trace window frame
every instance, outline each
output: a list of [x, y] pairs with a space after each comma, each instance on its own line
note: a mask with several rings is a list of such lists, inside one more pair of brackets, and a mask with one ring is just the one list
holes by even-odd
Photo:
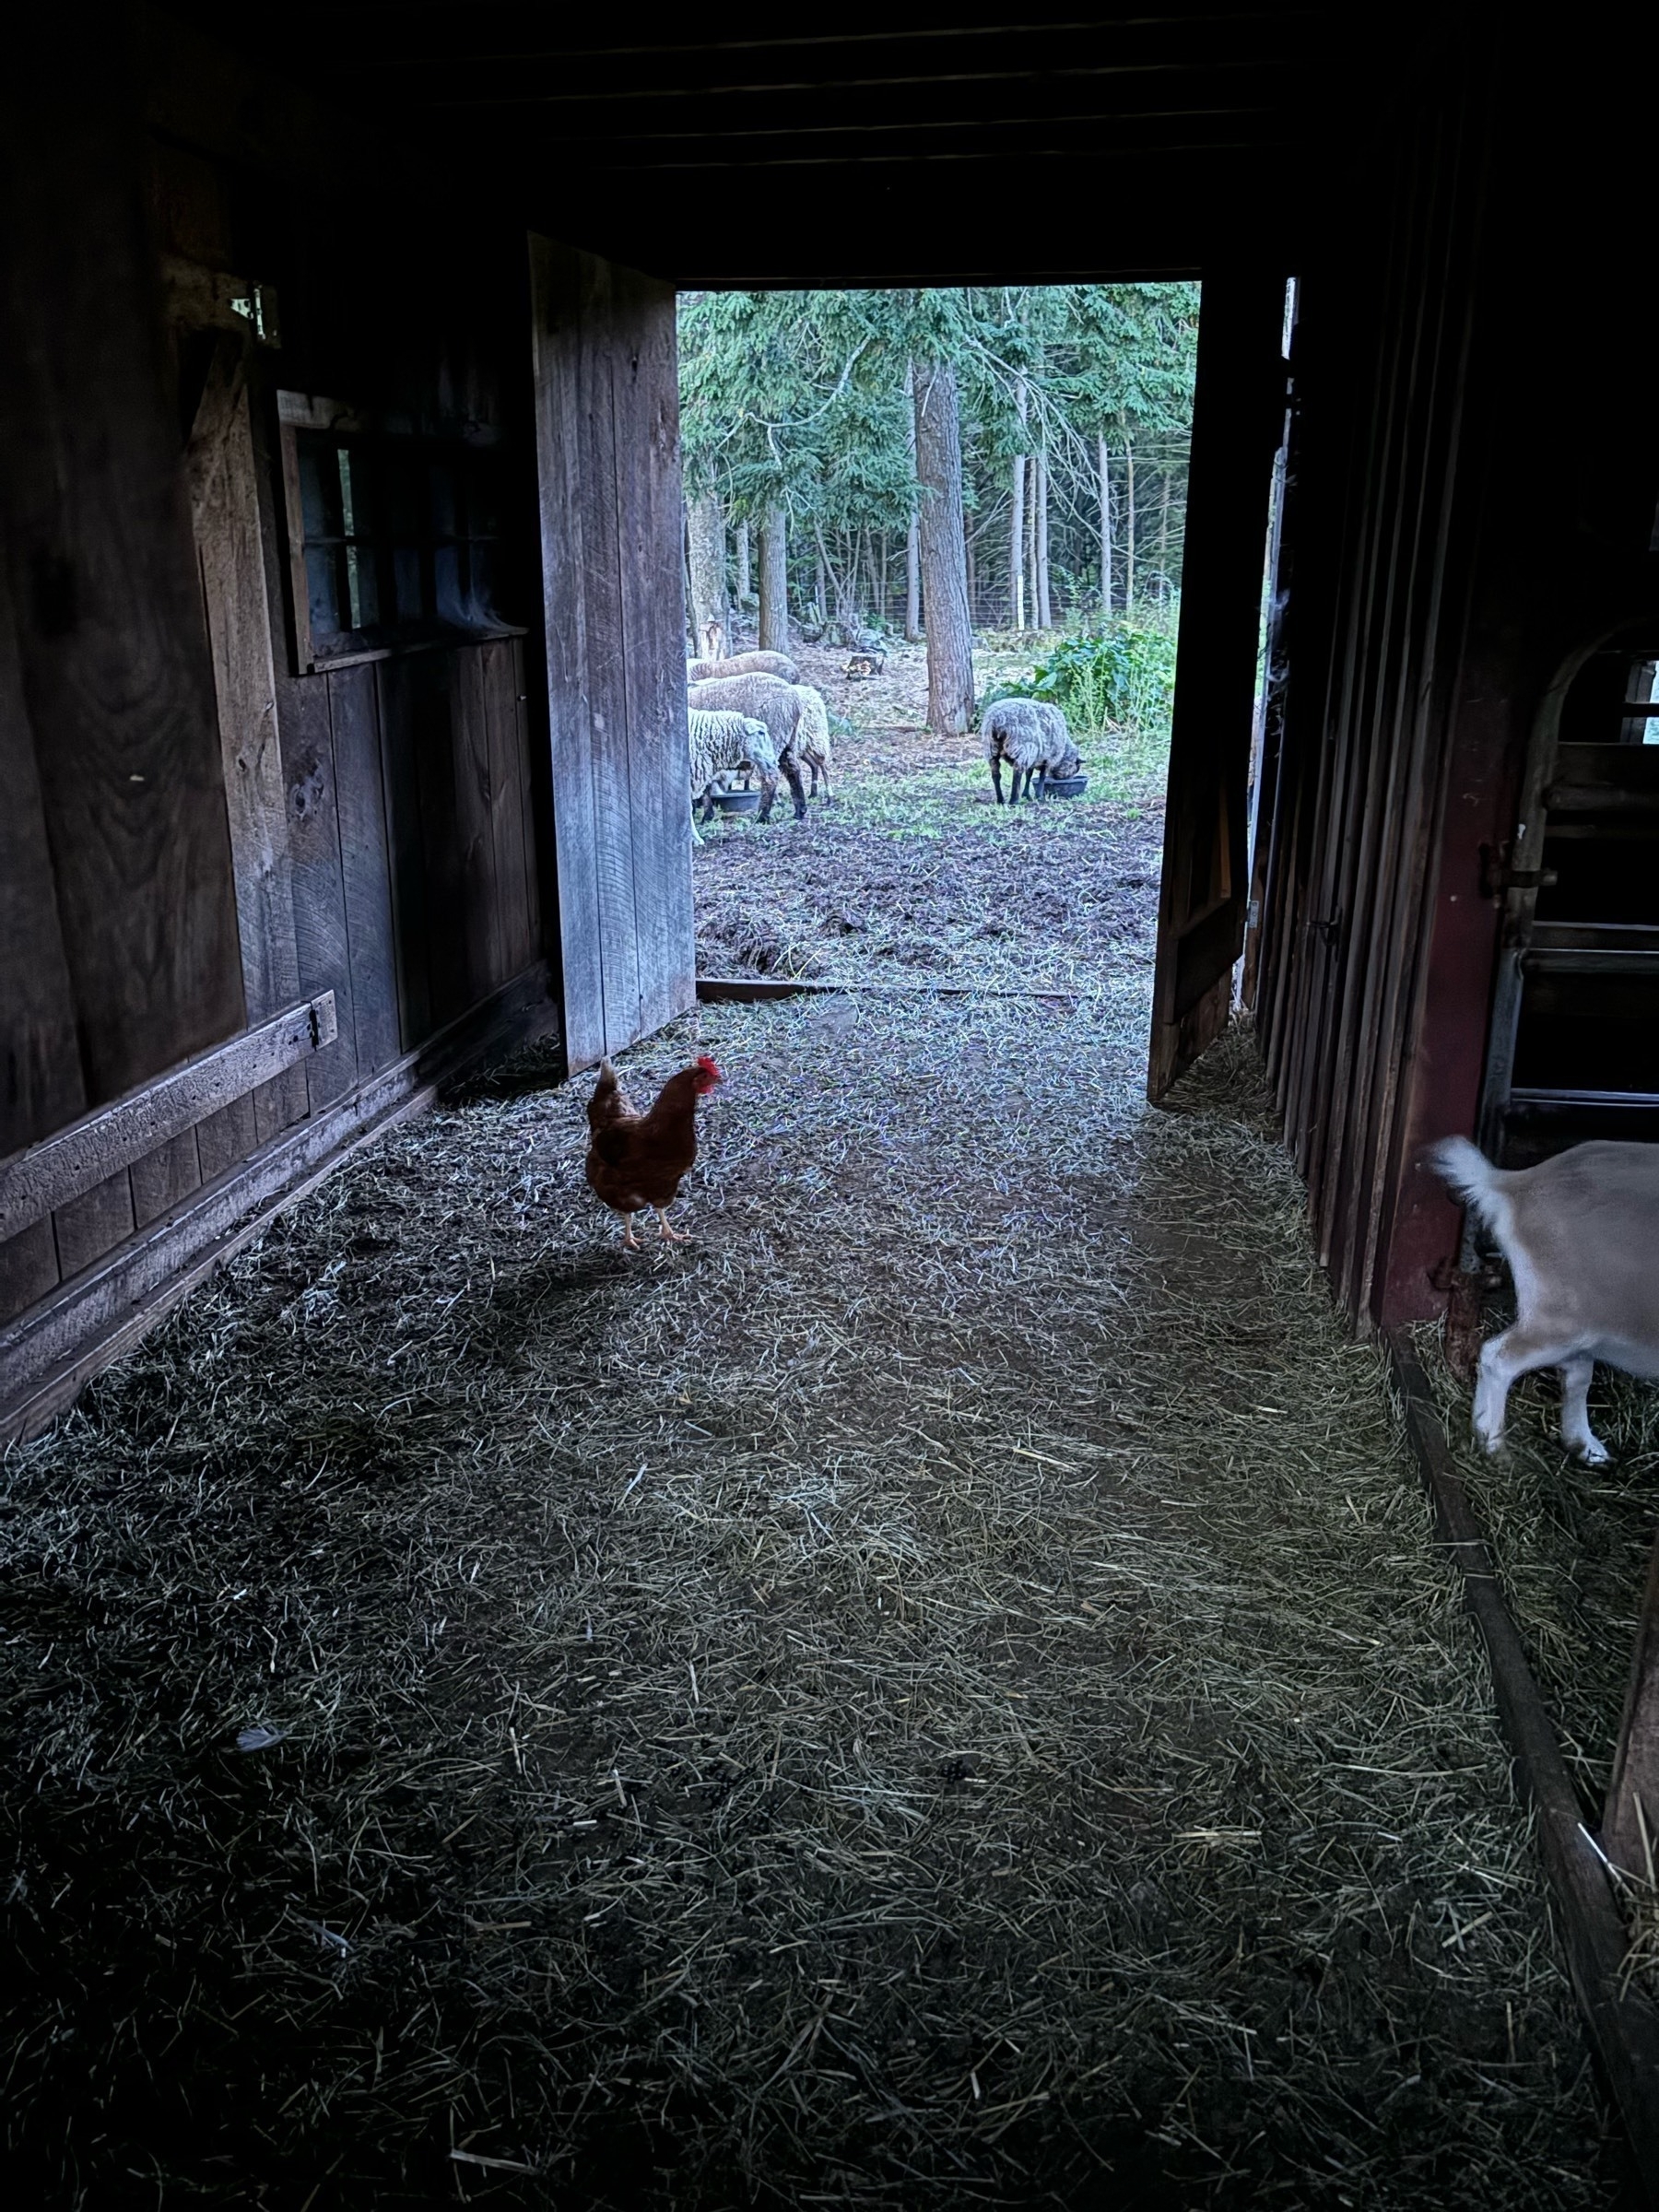
[[[320, 543], [347, 543], [358, 532], [322, 541], [307, 535], [300, 439], [302, 433], [319, 433], [359, 441], [372, 455], [416, 447], [433, 456], [451, 452], [456, 458], [500, 451], [505, 441], [499, 429], [472, 424], [463, 432], [438, 430], [312, 394], [278, 390], [276, 394], [295, 667], [300, 675], [313, 675], [421, 652], [527, 635], [526, 626], [501, 621], [455, 621], [434, 613], [407, 624], [407, 634], [368, 644], [359, 631], [340, 629], [341, 648], [335, 651], [312, 633], [308, 552]], [[361, 533], [365, 544], [388, 544], [382, 534]], [[396, 617], [380, 628], [396, 630]], [[431, 550], [428, 539], [421, 539], [422, 553]]]

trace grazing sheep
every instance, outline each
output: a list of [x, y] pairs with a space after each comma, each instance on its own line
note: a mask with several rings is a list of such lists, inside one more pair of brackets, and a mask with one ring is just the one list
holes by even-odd
[[1489, 1453], [1501, 1441], [1508, 1389], [1522, 1374], [1558, 1365], [1562, 1376], [1561, 1439], [1583, 1461], [1600, 1465], [1610, 1454], [1588, 1425], [1587, 1392], [1596, 1359], [1644, 1379], [1659, 1381], [1659, 1283], [1653, 1259], [1659, 1243], [1659, 1145], [1616, 1141], [1586, 1141], [1526, 1170], [1500, 1171], [1466, 1138], [1441, 1141], [1428, 1155], [1436, 1171], [1494, 1238], [1511, 1269], [1516, 1291], [1516, 1324], [1482, 1346], [1474, 1408], [1474, 1429]]
[[802, 716], [802, 704], [794, 688], [768, 674], [749, 674], [700, 682], [689, 688], [688, 705], [697, 711], [728, 711], [763, 722], [776, 749], [778, 767], [791, 788], [795, 819], [805, 818], [806, 796], [795, 751]]
[[786, 654], [770, 651], [752, 651], [724, 658], [708, 658], [688, 662], [687, 671], [687, 684], [748, 674], [768, 674], [792, 685], [800, 682], [800, 673], [796, 664]]
[[692, 841], [702, 842], [697, 826], [697, 807], [702, 802], [705, 822], [712, 818], [712, 789], [728, 770], [752, 767], [760, 782], [763, 797], [758, 818], [763, 821], [769, 818], [779, 778], [777, 750], [763, 721], [729, 711], [704, 711], [693, 708], [688, 712]]
[[[1047, 703], [1020, 698], [996, 700], [984, 713], [981, 727], [998, 806], [1004, 804], [1000, 765], [1006, 759], [1014, 769], [1009, 804], [1018, 803], [1023, 774], [1027, 797], [1042, 795], [1049, 778], [1074, 775], [1081, 763], [1060, 709]], [[1033, 774], [1038, 778], [1035, 795], [1030, 788]]]
[[828, 710], [820, 692], [809, 686], [799, 684], [793, 686], [800, 704], [800, 718], [794, 749], [797, 759], [810, 771], [810, 796], [817, 796], [820, 771], [823, 778], [825, 802], [829, 803], [833, 796], [830, 782], [831, 751]]

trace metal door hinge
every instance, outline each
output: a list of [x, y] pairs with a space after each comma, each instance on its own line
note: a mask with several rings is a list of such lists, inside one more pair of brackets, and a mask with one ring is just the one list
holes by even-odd
[[1547, 868], [1517, 868], [1510, 865], [1511, 842], [1507, 841], [1495, 850], [1489, 843], [1479, 847], [1481, 896], [1488, 898], [1500, 898], [1510, 889], [1535, 890], [1553, 887], [1558, 879], [1557, 871]]

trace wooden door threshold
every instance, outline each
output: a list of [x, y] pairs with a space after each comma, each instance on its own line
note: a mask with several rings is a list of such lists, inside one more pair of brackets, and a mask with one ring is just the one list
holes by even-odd
[[696, 995], [700, 1003], [760, 1003], [799, 996], [843, 994], [915, 998], [949, 998], [998, 999], [1070, 1004], [1103, 995], [1097, 991], [1058, 987], [1051, 989], [990, 986], [971, 983], [871, 982], [770, 977], [698, 977]]

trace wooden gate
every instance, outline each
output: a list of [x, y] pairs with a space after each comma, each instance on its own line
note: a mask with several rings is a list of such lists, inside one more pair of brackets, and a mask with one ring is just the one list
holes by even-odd
[[671, 286], [535, 237], [531, 247], [536, 411], [560, 950], [568, 1065], [575, 1071], [656, 1030], [694, 1004], [675, 302]]
[[1147, 1089], [1155, 1102], [1225, 1027], [1231, 1000], [1233, 967], [1242, 949], [1247, 903], [1247, 805], [1260, 608], [1273, 462], [1284, 431], [1284, 276], [1254, 273], [1204, 279]]

